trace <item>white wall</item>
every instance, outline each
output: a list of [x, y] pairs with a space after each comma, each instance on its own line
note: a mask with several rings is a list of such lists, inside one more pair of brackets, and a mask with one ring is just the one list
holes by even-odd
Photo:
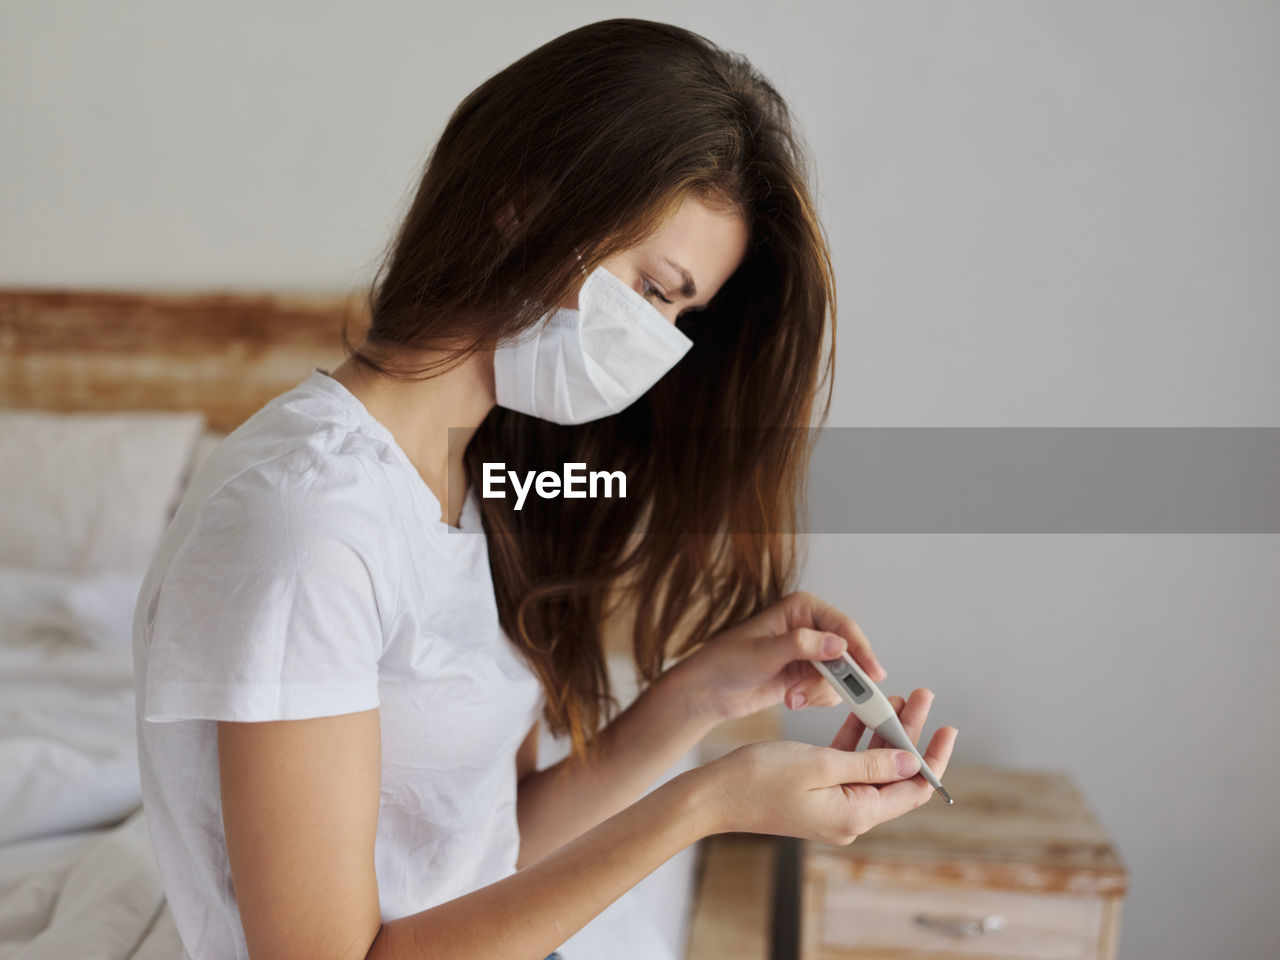
[[[640, 15], [684, 24], [750, 56], [789, 96], [815, 150], [822, 208], [839, 274], [841, 329], [835, 426], [1280, 426], [1280, 130], [1273, 104], [1280, 87], [1280, 3], [796, 2], [751, 10], [733, 2], [453, 5], [414, 3], [8, 3], [0, 9], [0, 284], [128, 287], [345, 287], [368, 276], [433, 140], [456, 101], [490, 73], [562, 30], [609, 15]], [[1280, 949], [1273, 904], [1280, 885], [1280, 837], [1270, 813], [1280, 793], [1279, 736], [1271, 697], [1280, 671], [1280, 539], [1274, 536], [875, 536], [815, 536], [805, 585], [847, 608], [865, 627], [890, 671], [892, 692], [930, 685], [938, 695], [934, 721], [960, 727], [957, 760], [1067, 769], [1078, 781], [1132, 869], [1120, 954], [1126, 958], [1274, 957]], [[835, 710], [794, 714], [792, 735], [824, 743], [840, 720]]]

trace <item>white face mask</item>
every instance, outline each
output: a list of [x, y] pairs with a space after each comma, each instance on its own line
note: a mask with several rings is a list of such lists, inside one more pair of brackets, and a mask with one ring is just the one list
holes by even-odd
[[494, 357], [496, 400], [503, 407], [561, 424], [577, 424], [609, 416], [627, 408], [678, 362], [693, 343], [641, 295], [602, 267], [597, 267], [585, 280], [578, 294], [578, 309], [557, 308], [544, 323], [496, 346]]

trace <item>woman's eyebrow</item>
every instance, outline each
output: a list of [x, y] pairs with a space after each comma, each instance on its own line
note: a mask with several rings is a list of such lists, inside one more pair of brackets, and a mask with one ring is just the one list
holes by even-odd
[[679, 292], [687, 299], [691, 299], [697, 295], [697, 289], [692, 277], [686, 269], [669, 258], [664, 258], [665, 262], [675, 269], [680, 276], [683, 284]]

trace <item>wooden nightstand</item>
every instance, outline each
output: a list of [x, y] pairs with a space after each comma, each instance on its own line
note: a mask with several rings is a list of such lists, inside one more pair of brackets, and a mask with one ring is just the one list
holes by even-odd
[[873, 829], [847, 847], [811, 842], [801, 844], [800, 960], [977, 960], [981, 958], [1025, 958], [1031, 960], [1110, 960], [1114, 957], [1127, 874], [1113, 847], [1067, 776], [1062, 774], [974, 767], [949, 769], [943, 779], [956, 804], [948, 809], [936, 795], [922, 808]]

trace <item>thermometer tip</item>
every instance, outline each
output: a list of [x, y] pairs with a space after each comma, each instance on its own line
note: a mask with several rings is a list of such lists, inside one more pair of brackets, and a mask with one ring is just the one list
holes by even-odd
[[947, 805], [950, 806], [954, 804], [953, 798], [949, 795], [945, 789], [940, 786], [936, 788], [938, 793], [939, 793]]

